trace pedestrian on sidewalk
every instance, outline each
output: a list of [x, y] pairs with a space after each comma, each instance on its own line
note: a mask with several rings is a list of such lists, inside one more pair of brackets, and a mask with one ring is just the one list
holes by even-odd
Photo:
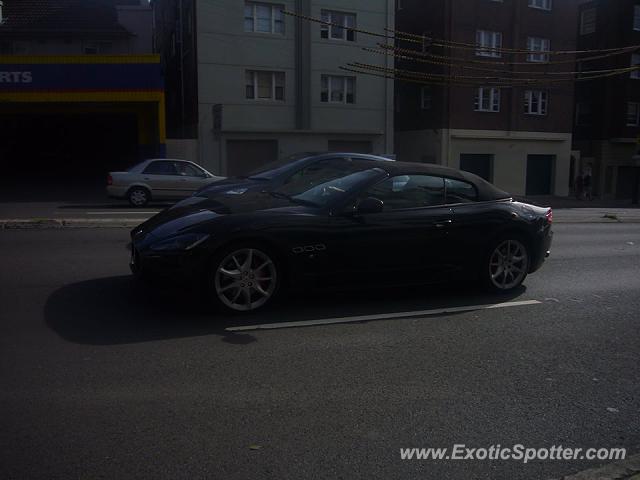
[[592, 173], [590, 165], [586, 170], [584, 174], [583, 182], [583, 186], [586, 199], [590, 201], [593, 199], [592, 196]]
[[582, 199], [584, 183], [583, 182], [583, 178], [582, 173], [578, 173], [578, 174], [575, 179], [575, 189], [574, 187], [576, 199], [580, 200]]

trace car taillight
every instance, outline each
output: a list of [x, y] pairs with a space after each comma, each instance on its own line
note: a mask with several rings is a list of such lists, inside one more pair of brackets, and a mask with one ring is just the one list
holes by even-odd
[[545, 215], [545, 217], [547, 221], [549, 224], [553, 223], [553, 212], [551, 208], [549, 208], [549, 209]]
[[113, 180], [111, 175], [108, 175], [107, 178], [107, 185], [111, 185], [113, 184]]

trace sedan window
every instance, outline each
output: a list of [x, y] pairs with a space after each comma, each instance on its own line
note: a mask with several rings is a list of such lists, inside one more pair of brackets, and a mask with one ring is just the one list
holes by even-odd
[[379, 199], [384, 203], [384, 207], [385, 211], [415, 208], [420, 208], [441, 205], [445, 204], [445, 188], [444, 179], [441, 177], [422, 175], [404, 175], [388, 178], [369, 189], [361, 198], [372, 197]]
[[179, 175], [186, 176], [201, 177], [205, 176], [203, 171], [188, 163], [184, 162], [175, 162], [177, 169]]
[[168, 161], [154, 161], [149, 164], [144, 170], [143, 174], [160, 175], [179, 175], [177, 170], [174, 162]]
[[445, 179], [447, 203], [449, 204], [464, 203], [469, 203], [477, 201], [478, 195], [476, 188], [470, 183], [462, 181], [450, 179]]

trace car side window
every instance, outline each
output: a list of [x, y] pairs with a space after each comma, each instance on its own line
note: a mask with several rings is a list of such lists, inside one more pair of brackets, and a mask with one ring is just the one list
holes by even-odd
[[302, 182], [308, 187], [312, 187], [332, 178], [355, 172], [362, 168], [355, 168], [352, 162], [348, 159], [335, 158], [333, 159], [328, 159], [313, 163], [295, 173], [285, 181], [285, 185]]
[[179, 175], [185, 176], [202, 177], [204, 176], [204, 172], [190, 164], [185, 162], [175, 162], [177, 170]]
[[476, 187], [470, 183], [462, 181], [447, 178], [445, 179], [446, 193], [446, 203], [450, 204], [461, 203], [470, 203], [478, 201], [478, 195]]
[[379, 199], [384, 203], [384, 210], [389, 211], [416, 208], [421, 208], [445, 204], [445, 190], [444, 179], [440, 177], [424, 175], [401, 175], [386, 179], [370, 188], [361, 198], [372, 197]]
[[168, 161], [154, 161], [147, 166], [143, 172], [143, 174], [160, 175], [179, 175], [177, 170], [174, 162]]

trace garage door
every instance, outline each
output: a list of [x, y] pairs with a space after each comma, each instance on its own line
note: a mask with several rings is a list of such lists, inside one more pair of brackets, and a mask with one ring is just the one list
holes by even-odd
[[278, 159], [278, 144], [277, 140], [228, 140], [226, 144], [227, 148], [227, 176], [233, 176], [244, 175], [269, 163]]
[[372, 143], [369, 141], [353, 141], [333, 140], [329, 140], [328, 145], [328, 150], [332, 152], [353, 153], [357, 153], [368, 154], [372, 153]]
[[492, 177], [493, 155], [489, 154], [460, 154], [460, 169], [477, 175], [488, 181], [492, 181]]
[[526, 195], [548, 195], [554, 193], [552, 188], [555, 159], [555, 155], [527, 155], [526, 183]]

